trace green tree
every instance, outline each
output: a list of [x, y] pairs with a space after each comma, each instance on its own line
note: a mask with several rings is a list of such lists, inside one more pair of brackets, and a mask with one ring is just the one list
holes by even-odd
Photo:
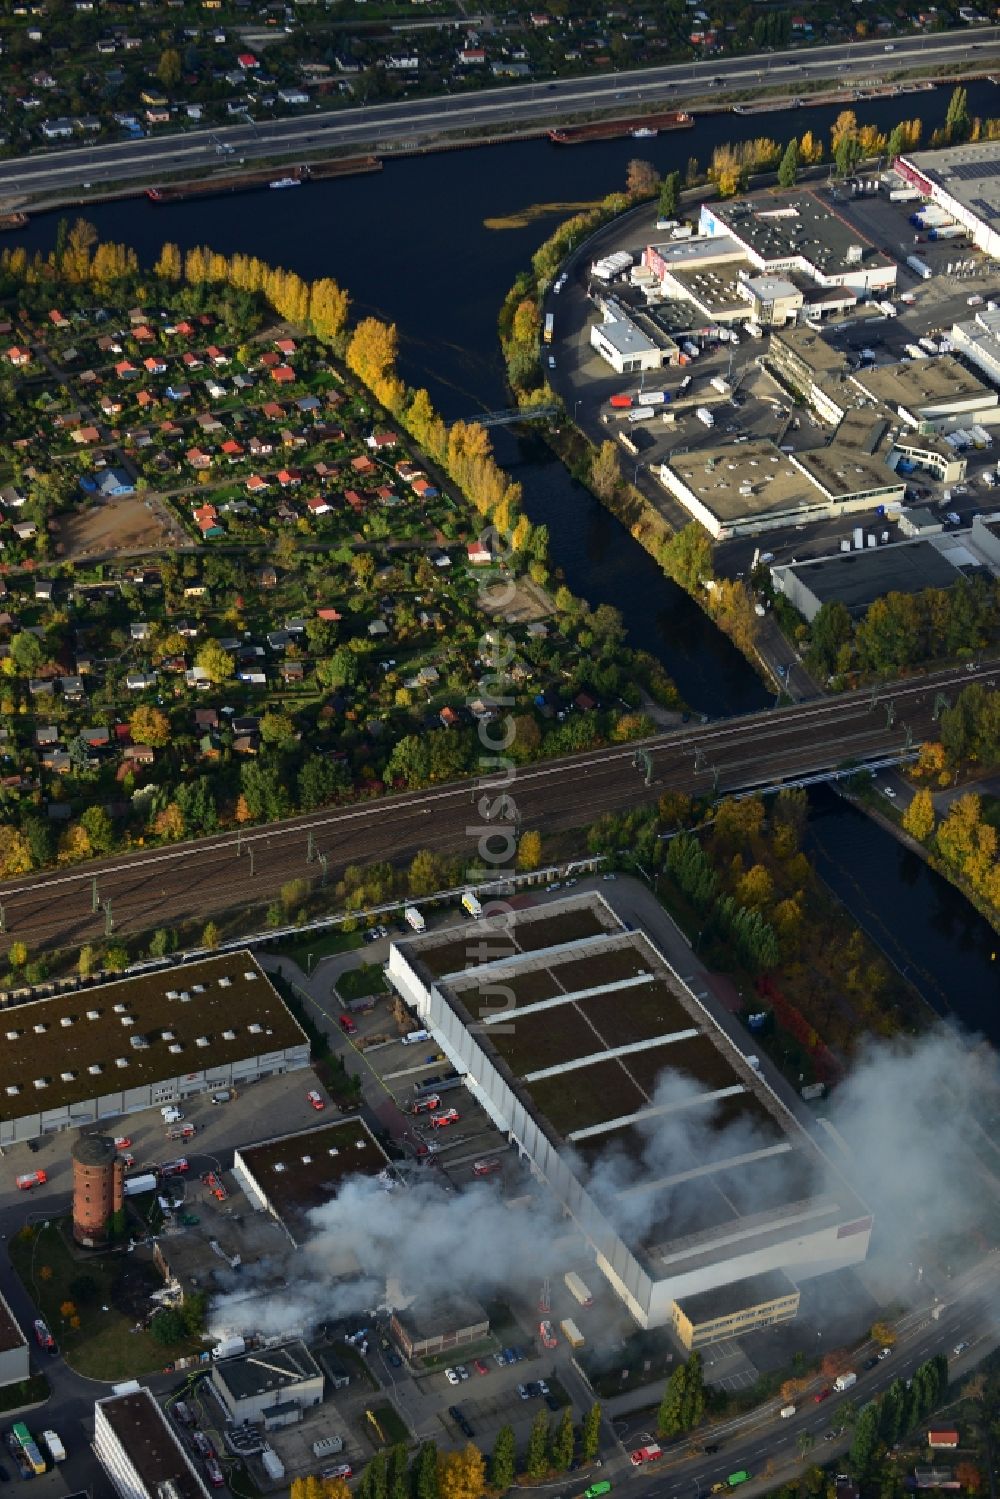
[[113, 826], [108, 815], [102, 807], [93, 804], [81, 814], [80, 822], [89, 837], [92, 851], [95, 855], [107, 854], [114, 848], [116, 840]]
[[196, 653], [195, 664], [204, 670], [210, 681], [215, 685], [219, 685], [231, 678], [235, 672], [233, 658], [215, 638], [209, 638], [203, 642]]
[[426, 897], [441, 889], [445, 881], [445, 877], [441, 858], [430, 850], [425, 849], [418, 851], [411, 863], [407, 878], [409, 893], [415, 897]]
[[657, 1429], [660, 1435], [669, 1438], [675, 1437], [683, 1432], [684, 1409], [687, 1380], [686, 1364], [681, 1364], [674, 1369], [669, 1378], [659, 1407], [657, 1419]]
[[594, 1403], [587, 1412], [583, 1419], [581, 1431], [581, 1454], [584, 1462], [590, 1463], [597, 1457], [600, 1447], [600, 1432], [602, 1416], [602, 1409], [600, 1403]]
[[872, 1405], [860, 1412], [854, 1431], [850, 1451], [851, 1460], [861, 1474], [866, 1473], [874, 1459], [879, 1443], [879, 1411], [877, 1406]]
[[202, 933], [201, 942], [202, 947], [210, 950], [214, 950], [218, 947], [220, 940], [220, 933], [217, 924], [210, 920], [205, 926]]
[[165, 89], [173, 89], [180, 80], [182, 71], [182, 62], [179, 52], [171, 47], [161, 53], [157, 67], [157, 77]]
[[35, 673], [45, 659], [45, 652], [41, 643], [36, 635], [28, 631], [22, 631], [13, 635], [10, 642], [10, 657], [20, 675], [29, 676]]
[[388, 1462], [388, 1499], [410, 1499], [406, 1443], [398, 1443], [390, 1450]]
[[288, 714], [273, 710], [265, 713], [260, 722], [260, 731], [262, 740], [266, 743], [280, 747], [294, 742], [296, 738], [296, 730], [293, 720]]
[[513, 1428], [509, 1425], [504, 1425], [497, 1434], [490, 1463], [490, 1486], [502, 1493], [513, 1485], [516, 1475], [516, 1443]]
[[685, 1431], [691, 1431], [702, 1421], [705, 1407], [705, 1394], [702, 1360], [699, 1351], [693, 1351], [687, 1361], [687, 1369], [682, 1412]]
[[172, 932], [164, 927], [155, 930], [149, 944], [149, 953], [151, 957], [158, 958], [165, 957], [173, 948], [175, 944]]
[[661, 181], [659, 194], [658, 209], [660, 217], [667, 218], [674, 218], [678, 212], [681, 183], [681, 176], [679, 171], [671, 171], [666, 174]]
[[968, 109], [968, 97], [966, 88], [959, 85], [953, 90], [946, 113], [945, 128], [949, 142], [957, 143], [968, 139], [972, 127]]
[[155, 1341], [165, 1347], [176, 1344], [184, 1338], [186, 1331], [183, 1319], [179, 1311], [171, 1308], [163, 1308], [156, 1313], [149, 1325], [149, 1330]]
[[311, 811], [332, 801], [338, 792], [344, 789], [348, 783], [348, 775], [344, 767], [321, 755], [311, 755], [303, 764], [298, 777], [299, 807], [305, 811]]
[[539, 1479], [545, 1476], [549, 1467], [548, 1450], [549, 1420], [547, 1411], [543, 1409], [538, 1412], [532, 1422], [528, 1440], [525, 1463], [525, 1472], [529, 1478]]
[[797, 139], [793, 137], [789, 142], [779, 165], [777, 176], [778, 184], [784, 189], [790, 189], [795, 186], [797, 180], [799, 165], [799, 148]]
[[673, 536], [661, 547], [658, 559], [665, 572], [687, 592], [700, 598], [704, 582], [712, 579], [712, 544], [709, 535], [698, 522], [692, 521]]
[[613, 496], [620, 480], [620, 475], [616, 445], [612, 440], [605, 440], [592, 458], [590, 472], [590, 486], [596, 496], [604, 502], [609, 501]]
[[413, 1489], [416, 1499], [439, 1499], [438, 1466], [438, 1451], [435, 1442], [424, 1442], [421, 1447], [413, 1465]]
[[837, 670], [842, 648], [852, 641], [854, 630], [853, 622], [845, 605], [838, 599], [823, 604], [811, 622], [808, 655], [809, 666], [828, 675]]
[[550, 1452], [552, 1465], [557, 1471], [564, 1472], [568, 1470], [573, 1460], [575, 1444], [575, 1430], [571, 1408], [565, 1408], [551, 1437]]

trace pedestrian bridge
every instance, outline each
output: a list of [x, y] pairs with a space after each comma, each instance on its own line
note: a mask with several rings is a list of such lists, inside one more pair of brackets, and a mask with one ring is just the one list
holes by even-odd
[[485, 428], [501, 427], [527, 421], [547, 418], [559, 414], [560, 408], [555, 405], [540, 405], [535, 406], [494, 411], [476, 415], [465, 419]]

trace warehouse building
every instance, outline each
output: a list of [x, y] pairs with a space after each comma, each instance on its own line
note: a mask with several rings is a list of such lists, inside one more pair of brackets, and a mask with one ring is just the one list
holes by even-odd
[[131, 1392], [107, 1396], [95, 1402], [94, 1452], [121, 1499], [194, 1499], [208, 1499], [209, 1492], [163, 1412], [148, 1389], [136, 1385]]
[[970, 238], [980, 250], [996, 259], [1000, 257], [1000, 143], [987, 141], [953, 146], [938, 150], [909, 153], [893, 162], [894, 171], [931, 201], [938, 205], [967, 230]]
[[978, 376], [952, 355], [944, 354], [937, 357], [857, 370], [850, 377], [851, 383], [866, 396], [884, 406], [908, 426], [926, 433], [938, 430], [949, 430], [958, 424], [1000, 421], [998, 392], [985, 385]]
[[489, 954], [490, 922], [478, 922], [474, 949], [462, 927], [392, 944], [388, 976], [498, 1128], [588, 1243], [599, 1268], [641, 1327], [669, 1325], [685, 1298], [781, 1269], [794, 1282], [864, 1261], [872, 1226], [871, 1214], [820, 1146], [785, 1107], [644, 933], [626, 930], [601, 896], [591, 892], [504, 916], [495, 947], [505, 955], [475, 963], [475, 952]]
[[973, 319], [960, 321], [953, 324], [950, 335], [954, 347], [970, 363], [976, 366], [991, 381], [1000, 385], [1000, 310], [983, 309]]
[[442, 1304], [417, 1302], [404, 1309], [396, 1309], [391, 1318], [392, 1333], [407, 1359], [432, 1356], [480, 1344], [488, 1337], [490, 1326], [487, 1311], [472, 1298], [456, 1294]]
[[723, 1286], [681, 1298], [674, 1303], [672, 1325], [680, 1341], [689, 1351], [724, 1339], [738, 1337], [752, 1328], [758, 1329], [793, 1320], [797, 1314], [800, 1298], [799, 1290], [782, 1271], [771, 1271]]
[[903, 480], [889, 469], [876, 464], [864, 454], [840, 445], [787, 455], [769, 440], [761, 439], [738, 446], [722, 445], [674, 454], [658, 468], [663, 486], [718, 540], [868, 511], [900, 501], [906, 492]]
[[671, 361], [671, 351], [666, 341], [660, 342], [642, 330], [621, 304], [610, 298], [603, 306], [603, 322], [591, 325], [590, 336], [591, 347], [619, 374], [656, 370]]
[[30, 1375], [28, 1343], [6, 1300], [0, 1294], [0, 1388], [26, 1380]]
[[266, 1431], [297, 1423], [305, 1410], [322, 1402], [324, 1391], [324, 1375], [318, 1364], [300, 1339], [285, 1344], [220, 1360], [212, 1365], [211, 1378], [213, 1389], [234, 1423], [262, 1422]]
[[883, 291], [896, 285], [896, 263], [863, 239], [855, 228], [830, 210], [811, 192], [801, 191], [787, 196], [749, 201], [702, 204], [698, 232], [709, 237], [720, 236], [737, 244], [753, 269], [771, 277], [795, 271], [822, 287], [841, 287], [856, 291]]
[[[806, 561], [771, 567], [773, 584], [810, 623], [824, 604], [835, 601], [843, 602], [853, 619], [860, 619], [874, 601], [892, 592], [910, 594], [932, 588], [949, 589], [962, 575], [942, 548], [923, 538], [882, 547], [861, 549]], [[956, 550], [959, 559], [972, 561], [963, 545]]]
[[888, 446], [889, 422], [882, 416], [868, 409], [848, 411], [827, 444], [819, 448], [803, 450], [790, 456], [792, 463], [804, 473], [827, 499], [833, 513], [868, 511], [900, 504], [905, 497], [905, 480], [884, 461]]
[[302, 1243], [309, 1235], [309, 1213], [335, 1198], [343, 1180], [365, 1174], [378, 1179], [390, 1191], [399, 1183], [388, 1157], [360, 1117], [278, 1137], [250, 1146], [239, 1147], [234, 1154], [233, 1175], [256, 1210], [269, 1213], [281, 1224], [294, 1246]]
[[848, 366], [845, 356], [830, 345], [811, 327], [805, 325], [772, 332], [764, 362], [793, 393], [801, 395], [828, 422], [838, 423], [857, 399], [846, 384]]
[[148, 1109], [309, 1065], [309, 1041], [253, 956], [244, 950], [63, 993], [6, 1009], [0, 1036], [0, 1146]]
[[804, 293], [785, 277], [774, 275], [741, 276], [737, 285], [741, 297], [748, 303], [754, 320], [763, 327], [773, 329], [795, 324], [805, 303]]

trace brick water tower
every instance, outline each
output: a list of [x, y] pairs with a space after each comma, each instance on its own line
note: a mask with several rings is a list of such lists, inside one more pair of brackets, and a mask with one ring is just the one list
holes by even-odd
[[110, 1236], [111, 1219], [123, 1208], [123, 1184], [124, 1164], [118, 1153], [113, 1139], [103, 1135], [87, 1134], [79, 1138], [73, 1148], [73, 1235], [76, 1242], [86, 1247], [98, 1247], [107, 1243]]

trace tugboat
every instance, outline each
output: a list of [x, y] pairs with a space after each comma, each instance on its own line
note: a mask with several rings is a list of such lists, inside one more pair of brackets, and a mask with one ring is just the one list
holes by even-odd
[[297, 187], [302, 185], [299, 178], [288, 176], [273, 180], [269, 184], [270, 189], [281, 189]]

